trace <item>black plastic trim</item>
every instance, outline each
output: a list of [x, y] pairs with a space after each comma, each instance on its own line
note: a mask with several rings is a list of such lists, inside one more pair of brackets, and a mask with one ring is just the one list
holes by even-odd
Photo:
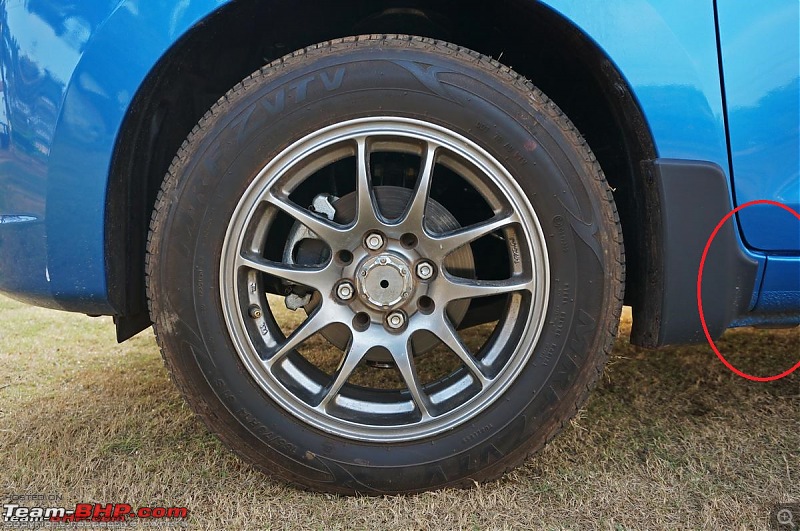
[[145, 311], [140, 312], [132, 315], [120, 316], [114, 316], [114, 322], [116, 326], [116, 336], [118, 343], [122, 343], [148, 328], [152, 325], [150, 318], [149, 313]]
[[[720, 220], [732, 209], [728, 178], [719, 166], [710, 162], [662, 159], [649, 162], [649, 176], [660, 195], [660, 210], [653, 213], [653, 221], [659, 228], [651, 245], [659, 246], [658, 257], [661, 263], [647, 283], [641, 305], [635, 308], [631, 344], [651, 348], [672, 344], [698, 343], [705, 340], [700, 320], [696, 296], [697, 277], [702, 254], [709, 237]], [[703, 307], [708, 330], [714, 338], [719, 337], [737, 317], [747, 312], [755, 286], [758, 262], [745, 254], [738, 239], [733, 222], [728, 222], [722, 228], [712, 244], [705, 265], [703, 281]]]

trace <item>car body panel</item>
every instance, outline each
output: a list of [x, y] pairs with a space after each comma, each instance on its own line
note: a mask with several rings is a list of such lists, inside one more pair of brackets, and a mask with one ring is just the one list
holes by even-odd
[[[110, 299], [106, 279], [106, 261], [115, 259], [105, 255], [104, 209], [114, 146], [134, 96], [156, 64], [184, 34], [228, 2], [211, 0], [155, 1], [144, 4], [133, 0], [116, 1], [10, 0], [0, 7], [0, 20], [3, 45], [0, 124], [9, 130], [9, 146], [0, 145], [0, 220], [9, 220], [0, 224], [0, 290], [36, 304], [92, 314], [119, 314]], [[607, 54], [629, 84], [645, 115], [660, 157], [713, 162], [729, 173], [722, 88], [720, 80], [714, 6], [712, 0], [619, 0], [591, 3], [580, 0], [550, 0], [544, 3], [572, 21]], [[789, 276], [800, 271], [800, 260], [783, 257], [787, 265], [776, 273]], [[759, 260], [765, 286], [773, 286], [763, 253], [748, 253]], [[20, 247], [18, 231], [27, 231], [26, 245]], [[16, 264], [26, 263], [23, 276]], [[38, 38], [22, 38], [23, 32]]]
[[[755, 309], [759, 311], [777, 313], [786, 312], [790, 309], [800, 307], [800, 277], [797, 273], [797, 261], [793, 257], [775, 256], [769, 256], [766, 263], [764, 278], [758, 301]], [[797, 322], [797, 317], [786, 317], [787, 324]]]
[[[102, 1], [12, 0], [2, 7], [3, 99], [11, 140], [9, 148], [0, 150], [0, 216], [28, 216], [34, 218], [23, 228], [6, 223], [0, 225], [0, 243], [15, 240], [10, 231], [26, 230], [30, 235], [29, 244], [13, 253], [8, 248], [0, 253], [1, 288], [17, 298], [44, 306], [93, 314], [117, 314], [107, 294], [104, 230], [107, 182], [116, 139], [134, 95], [154, 65], [183, 34], [222, 4], [213, 0], [173, 2]], [[27, 263], [24, 286], [10, 273], [22, 259]]]
[[[549, 2], [599, 44], [630, 83], [651, 128], [659, 156], [666, 158], [712, 161], [724, 169], [733, 183], [726, 140], [724, 106], [716, 36], [708, 30], [715, 25], [714, 3], [685, 0], [670, 2], [606, 2], [596, 5], [574, 0]], [[727, 103], [730, 119], [733, 164], [736, 187], [731, 187], [732, 205], [759, 199], [774, 200], [800, 211], [800, 180], [798, 173], [798, 112], [800, 67], [797, 62], [800, 23], [797, 0], [771, 0], [744, 8], [735, 2], [722, 0], [720, 21], [723, 57], [726, 46], [736, 56], [727, 60], [737, 68], [725, 73], [725, 87], [734, 100]], [[800, 303], [789, 295], [800, 278], [800, 257], [781, 256], [780, 267], [767, 267], [764, 250], [800, 251], [800, 223], [784, 210], [768, 206], [752, 206], [739, 213], [742, 244], [759, 263], [764, 276], [753, 295], [755, 315], [736, 321], [736, 326], [762, 322], [799, 321], [798, 316], [770, 315], [780, 308], [800, 311]], [[779, 78], [770, 82], [764, 69], [755, 84], [746, 70], [764, 64], [770, 50], [781, 50]], [[743, 32], [747, 21], [752, 20], [757, 31]], [[758, 95], [743, 97], [750, 86]], [[650, 43], [654, 46], [630, 46], [631, 42]], [[758, 305], [757, 300], [769, 300], [775, 303]], [[631, 30], [618, 31], [623, 25]]]
[[570, 20], [599, 45], [628, 82], [639, 103], [651, 130], [659, 158], [709, 161], [727, 169], [728, 164], [722, 96], [720, 84], [713, 5], [711, 1], [681, 0], [652, 1], [644, 0], [621, 0], [588, 3], [582, 0], [550, 0], [545, 2]]
[[[718, 0], [720, 41], [729, 127], [736, 204], [765, 199], [778, 202], [800, 212], [800, 23], [800, 3], [796, 0], [765, 0], [742, 7], [741, 3], [734, 0]], [[757, 205], [743, 210], [739, 216], [744, 239], [752, 248], [767, 251], [800, 252], [800, 223], [789, 214], [775, 207]]]

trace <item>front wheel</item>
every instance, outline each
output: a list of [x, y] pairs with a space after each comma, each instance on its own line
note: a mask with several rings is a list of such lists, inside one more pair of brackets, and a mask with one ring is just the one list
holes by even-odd
[[577, 410], [600, 373], [618, 324], [624, 271], [619, 224], [610, 190], [594, 157], [574, 127], [543, 94], [506, 67], [461, 47], [417, 37], [375, 36], [338, 40], [299, 51], [253, 74], [223, 97], [200, 122], [175, 158], [163, 185], [153, 218], [148, 252], [148, 287], [155, 330], [167, 365], [188, 401], [213, 432], [249, 462], [292, 483], [329, 492], [397, 493], [468, 484], [496, 477], [544, 445]]

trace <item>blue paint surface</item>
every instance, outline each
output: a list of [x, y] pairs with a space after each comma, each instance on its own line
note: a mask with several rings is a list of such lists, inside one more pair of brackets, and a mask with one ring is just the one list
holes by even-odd
[[[755, 200], [766, 199], [778, 202], [800, 212], [800, 3], [796, 0], [762, 0], [743, 8], [741, 2], [733, 0], [720, 0], [718, 4], [720, 35], [727, 104], [736, 199], [737, 205]], [[745, 241], [754, 249], [800, 253], [800, 222], [787, 213], [771, 206], [754, 206], [741, 212], [739, 218]]]
[[[35, 304], [89, 313], [116, 313], [107, 296], [104, 238], [105, 198], [113, 149], [130, 103], [150, 71], [179, 38], [226, 2], [213, 0], [72, 0], [5, 0], [0, 11], [0, 219], [24, 219], [15, 223], [0, 223], [0, 289]], [[659, 157], [711, 161], [725, 168], [733, 182], [731, 202], [765, 197], [800, 207], [797, 161], [798, 50], [796, 0], [767, 0], [744, 7], [730, 0], [719, 0], [719, 17], [731, 136], [732, 173], [725, 127], [725, 110], [720, 72], [714, 4], [711, 0], [547, 0], [547, 4], [572, 21], [603, 50], [625, 78], [650, 124]], [[764, 268], [764, 290], [781, 291], [800, 273], [800, 258], [785, 255], [800, 251], [796, 229], [771, 212], [752, 211], [741, 215], [742, 245], [747, 244]], [[754, 295], [765, 310], [800, 310], [794, 298], [781, 297], [787, 303], [763, 303]], [[781, 267], [764, 266], [766, 253], [782, 250]], [[776, 49], [790, 50], [778, 58], [771, 52]], [[755, 84], [748, 72], [759, 73]]]
[[108, 176], [116, 138], [134, 95], [154, 65], [183, 34], [224, 2], [209, 0], [153, 1], [121, 0], [9, 0], [0, 6], [0, 83], [0, 216], [32, 215], [39, 221], [27, 228], [0, 225], [0, 289], [19, 299], [44, 306], [88, 313], [116, 314], [107, 297], [104, 239], [105, 202]]

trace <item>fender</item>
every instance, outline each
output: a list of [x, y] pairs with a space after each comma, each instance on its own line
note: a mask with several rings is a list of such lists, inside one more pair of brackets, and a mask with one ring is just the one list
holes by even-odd
[[[148, 2], [146, 6], [132, 0], [123, 0], [114, 6], [97, 2], [82, 2], [60, 8], [67, 13], [62, 35], [52, 29], [50, 17], [56, 18], [47, 2], [34, 8], [18, 1], [0, 7], [0, 23], [5, 47], [14, 42], [17, 51], [2, 58], [11, 74], [20, 67], [20, 57], [36, 60], [42, 82], [32, 87], [29, 76], [5, 80], [2, 89], [13, 114], [3, 117], [12, 131], [9, 166], [16, 175], [0, 175], [0, 182], [14, 193], [0, 204], [0, 217], [7, 219], [24, 211], [22, 223], [0, 223], [0, 242], [20, 239], [15, 233], [27, 231], [26, 243], [21, 250], [11, 245], [0, 254], [0, 289], [11, 295], [36, 305], [91, 314], [119, 314], [122, 310], [107, 283], [107, 258], [104, 247], [106, 194], [111, 160], [122, 123], [136, 92], [160, 57], [190, 28], [213, 15], [225, 2], [212, 0], [193, 0], [189, 2]], [[35, 31], [41, 47], [48, 50], [47, 57], [37, 53], [37, 44], [16, 39], [16, 34]], [[26, 135], [20, 133], [36, 114], [37, 127]], [[34, 141], [26, 144], [24, 136], [34, 136]], [[123, 47], [119, 44], [120, 35], [127, 37]], [[16, 264], [24, 258], [25, 268]], [[53, 112], [41, 112], [43, 106]]]
[[729, 166], [716, 37], [716, 27], [713, 2], [690, 0], [616, 0], [604, 2], [587, 2], [579, 0], [544, 0], [546, 4], [572, 22], [600, 47], [627, 81], [647, 120], [660, 158], [708, 161], [725, 169]]

